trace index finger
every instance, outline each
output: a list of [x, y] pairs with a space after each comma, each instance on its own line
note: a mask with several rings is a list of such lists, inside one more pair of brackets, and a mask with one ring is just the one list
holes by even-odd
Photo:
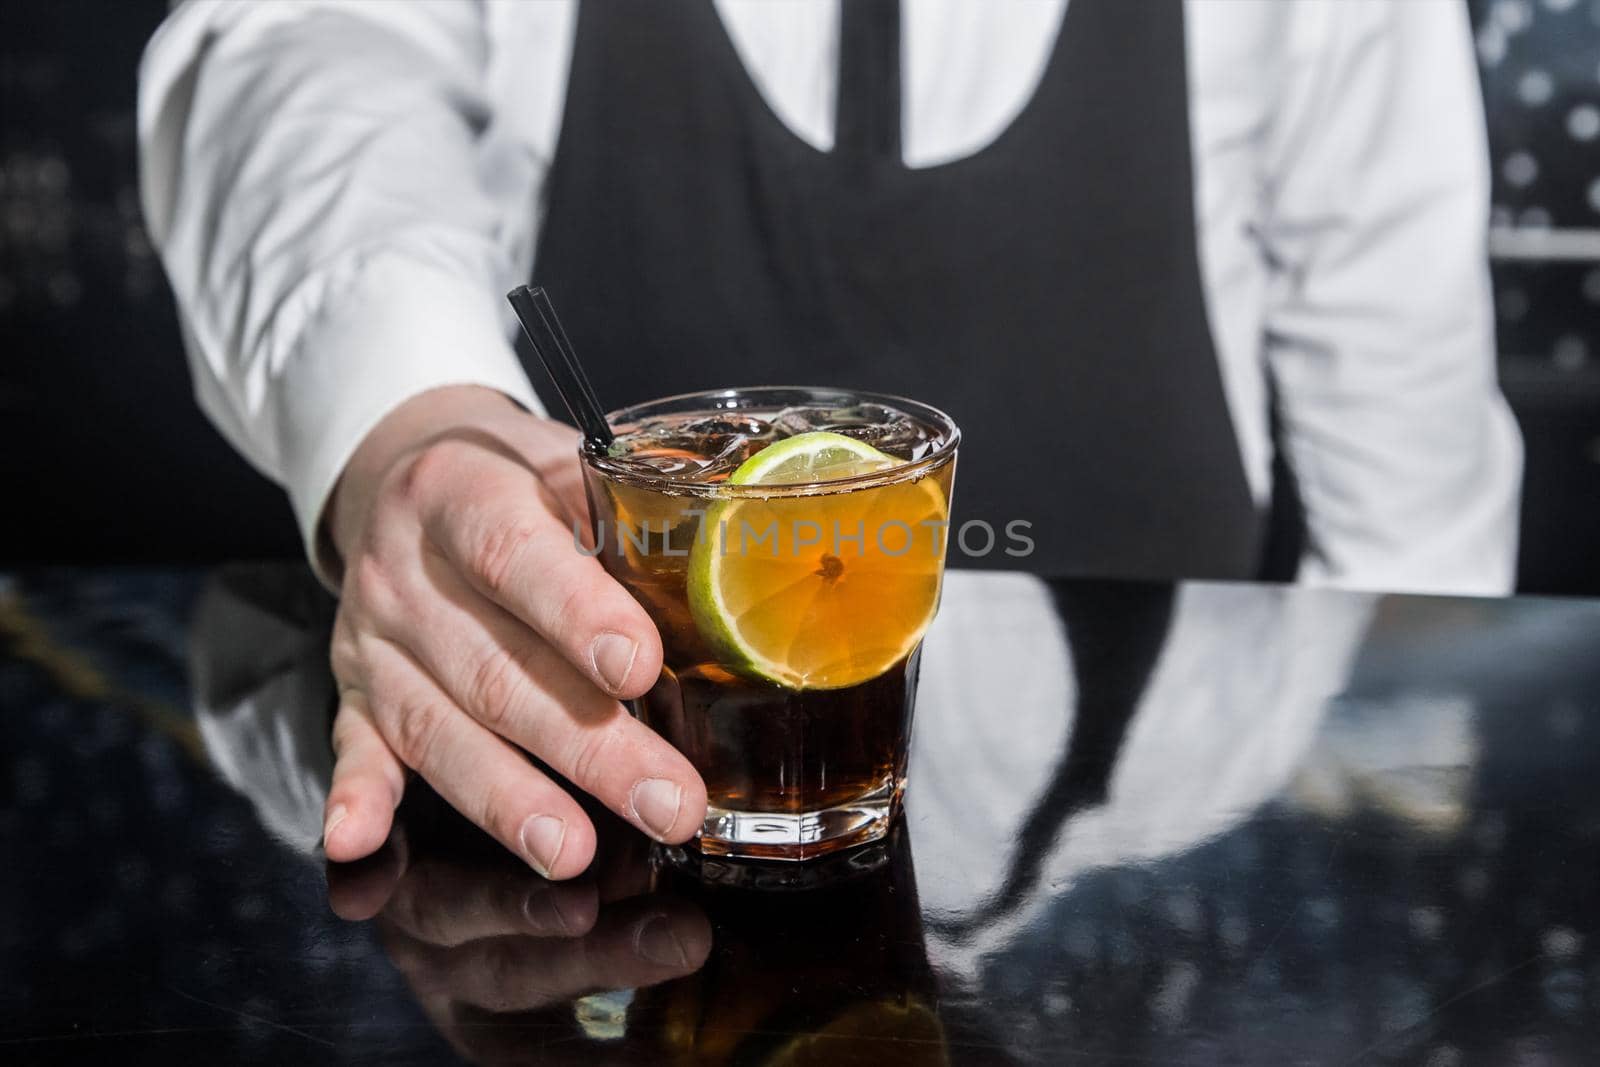
[[580, 533], [561, 520], [540, 479], [531, 470], [501, 454], [464, 444], [425, 453], [417, 462], [439, 464], [435, 471], [412, 471], [424, 531], [431, 544], [484, 593], [541, 635], [604, 691], [623, 700], [640, 696], [655, 683], [663, 662], [660, 637], [643, 607], [590, 556], [580, 551]]

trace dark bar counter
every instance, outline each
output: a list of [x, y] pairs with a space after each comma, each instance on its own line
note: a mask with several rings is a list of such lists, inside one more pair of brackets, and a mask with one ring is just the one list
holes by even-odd
[[889, 840], [815, 866], [761, 867], [662, 852], [616, 822], [603, 823], [601, 857], [582, 880], [551, 886], [497, 850], [420, 786], [412, 788], [389, 846], [365, 863], [330, 868], [316, 849], [330, 759], [325, 733], [334, 693], [324, 662], [333, 606], [300, 567], [243, 565], [211, 570], [48, 569], [0, 577], [0, 1063], [49, 1063], [1114, 1064], [1596, 1064], [1600, 1028], [1600, 601], [1380, 596], [1241, 584], [1047, 583], [1019, 575], [953, 573], [925, 648], [906, 817]]

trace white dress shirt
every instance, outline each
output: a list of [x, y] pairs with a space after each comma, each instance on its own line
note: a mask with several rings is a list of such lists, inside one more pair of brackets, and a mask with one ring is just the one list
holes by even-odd
[[[287, 488], [308, 546], [337, 476], [366, 431], [403, 400], [441, 384], [484, 384], [538, 408], [513, 348], [504, 291], [529, 278], [538, 228], [537, 191], [556, 149], [575, 22], [574, 0], [254, 3], [192, 0], [177, 9], [153, 38], [142, 64], [139, 120], [146, 215], [179, 301], [199, 401], [228, 438], [259, 468]], [[1188, 0], [1186, 7], [1198, 247], [1210, 321], [1245, 470], [1258, 502], [1269, 494], [1268, 380], [1275, 383], [1309, 524], [1302, 582], [1367, 588], [1500, 594], [1512, 586], [1521, 466], [1521, 441], [1496, 383], [1486, 257], [1487, 155], [1466, 10], [1459, 0]], [[1014, 119], [1035, 88], [1060, 28], [1067, 0], [906, 0], [903, 23], [905, 164], [923, 168], [981, 151]], [[838, 0], [715, 0], [752, 79], [781, 121], [820, 149], [832, 146]]]

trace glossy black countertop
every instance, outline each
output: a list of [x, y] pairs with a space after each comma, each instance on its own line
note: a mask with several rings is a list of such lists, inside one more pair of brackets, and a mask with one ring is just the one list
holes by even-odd
[[614, 823], [589, 876], [553, 887], [502, 855], [423, 790], [409, 797], [390, 847], [365, 864], [330, 869], [315, 850], [330, 758], [323, 732], [332, 695], [323, 645], [333, 607], [300, 568], [241, 565], [217, 570], [50, 570], [0, 575], [0, 1055], [4, 1063], [640, 1063], [1595, 1064], [1600, 1034], [1600, 602], [1385, 597], [1246, 585], [1048, 584], [1018, 575], [953, 574], [924, 653], [907, 816], [891, 841], [803, 875], [820, 886], [793, 888], [796, 870], [713, 866], [694, 879]]

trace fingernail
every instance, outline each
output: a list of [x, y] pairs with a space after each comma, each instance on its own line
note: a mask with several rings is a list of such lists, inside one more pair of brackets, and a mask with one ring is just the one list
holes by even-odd
[[688, 957], [667, 915], [657, 914], [646, 918], [637, 928], [634, 940], [635, 954], [645, 960], [660, 966], [679, 969], [689, 967]]
[[548, 878], [555, 865], [564, 842], [566, 821], [557, 817], [545, 815], [535, 815], [529, 817], [522, 825], [519, 836], [525, 856], [538, 873]]
[[340, 804], [331, 809], [328, 814], [324, 825], [323, 840], [325, 847], [329, 838], [338, 825], [347, 817], [348, 811], [345, 805]]
[[638, 650], [636, 642], [620, 634], [608, 631], [597, 636], [591, 644], [591, 656], [593, 668], [612, 692], [618, 691], [625, 684]]
[[667, 779], [649, 778], [637, 782], [630, 792], [630, 803], [637, 818], [656, 837], [663, 838], [670, 832], [676, 821], [681, 802], [681, 788], [675, 783]]

